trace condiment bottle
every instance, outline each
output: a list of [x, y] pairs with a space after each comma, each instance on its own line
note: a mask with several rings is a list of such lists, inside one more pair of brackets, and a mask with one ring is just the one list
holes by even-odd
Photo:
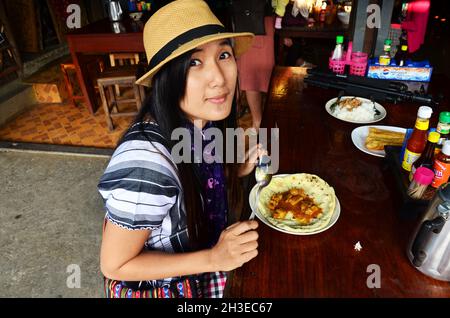
[[412, 180], [408, 188], [407, 193], [411, 198], [416, 199], [421, 199], [424, 193], [428, 186], [432, 183], [434, 175], [433, 171], [431, 169], [424, 167], [419, 167], [416, 171]]
[[427, 133], [429, 126], [429, 120], [432, 114], [432, 110], [431, 107], [425, 106], [421, 106], [418, 111], [417, 120], [416, 118], [415, 126], [410, 138], [408, 140], [403, 159], [402, 164], [402, 168], [407, 171], [411, 171], [412, 165], [420, 156], [424, 149], [426, 145], [427, 139]]
[[384, 45], [384, 52], [383, 54], [379, 56], [379, 64], [382, 65], [390, 65], [391, 58], [390, 53], [391, 55], [391, 46], [392, 40], [388, 39], [386, 39]]
[[344, 56], [343, 55], [343, 44], [344, 38], [342, 35], [338, 35], [337, 37], [336, 35], [336, 45], [332, 55], [332, 60], [343, 60]]
[[439, 117], [439, 121], [436, 130], [440, 134], [440, 138], [436, 146], [435, 150], [435, 154], [439, 153], [441, 150], [444, 142], [449, 138], [450, 130], [450, 112], [441, 112]]
[[434, 150], [436, 145], [439, 140], [440, 134], [436, 132], [430, 132], [428, 135], [428, 140], [425, 148], [420, 157], [413, 163], [409, 177], [410, 182], [411, 181], [415, 172], [417, 168], [422, 167], [426, 167], [430, 169], [434, 168], [433, 167], [434, 160]]
[[396, 55], [395, 59], [398, 66], [404, 66], [406, 65], [406, 61], [408, 56], [407, 49], [408, 51], [408, 46], [406, 45], [402, 45], [399, 51]]
[[442, 150], [436, 157], [434, 164], [434, 178], [432, 184], [433, 187], [437, 188], [448, 181], [450, 176], [450, 139], [444, 142]]
[[136, 11], [136, 4], [135, 0], [129, 0], [128, 3], [128, 8], [129, 12], [132, 12]]
[[319, 15], [319, 20], [321, 23], [325, 22], [326, 17], [326, 13], [327, 3], [326, 1], [322, 1], [322, 3]]

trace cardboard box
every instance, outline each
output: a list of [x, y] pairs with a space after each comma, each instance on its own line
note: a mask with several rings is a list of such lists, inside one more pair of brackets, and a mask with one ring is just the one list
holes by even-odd
[[376, 59], [369, 60], [367, 77], [379, 79], [384, 79], [405, 81], [426, 82], [430, 81], [432, 72], [432, 68], [427, 61], [421, 62], [414, 62], [410, 63], [406, 66], [386, 65], [380, 65]]

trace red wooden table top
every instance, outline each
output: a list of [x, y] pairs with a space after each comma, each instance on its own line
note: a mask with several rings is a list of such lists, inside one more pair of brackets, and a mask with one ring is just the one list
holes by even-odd
[[[450, 283], [432, 279], [417, 271], [410, 263], [406, 255], [408, 241], [418, 221], [414, 219], [402, 219], [398, 213], [401, 203], [394, 179], [383, 158], [371, 156], [358, 150], [351, 141], [351, 131], [359, 125], [341, 121], [329, 115], [324, 108], [326, 102], [337, 95], [337, 91], [313, 87], [303, 88], [304, 69], [278, 66], [273, 73], [268, 103], [264, 113], [263, 127], [274, 127], [275, 121], [280, 130], [280, 168], [278, 173], [295, 173], [304, 172], [318, 175], [334, 187], [341, 206], [341, 214], [335, 225], [320, 234], [301, 236], [286, 234], [275, 230], [260, 222], [259, 233], [259, 255], [253, 260], [231, 273], [226, 295], [232, 297], [450, 297]], [[409, 104], [394, 105], [382, 103], [387, 111], [387, 118], [375, 124], [408, 127], [413, 126], [419, 105]], [[381, 288], [369, 288], [366, 283], [372, 272], [372, 263], [380, 267]], [[359, 240], [363, 249], [358, 252], [353, 247]]]
[[143, 32], [144, 22], [136, 22], [127, 17], [122, 20], [122, 21], [113, 23], [108, 20], [110, 19], [103, 19], [85, 26], [79, 29], [71, 31], [67, 36], [70, 49], [74, 52], [83, 52], [87, 53], [102, 52], [110, 53], [117, 52], [144, 52], [143, 37]]

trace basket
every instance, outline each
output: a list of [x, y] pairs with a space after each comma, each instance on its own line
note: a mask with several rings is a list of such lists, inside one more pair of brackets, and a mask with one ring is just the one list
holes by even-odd
[[[332, 60], [332, 58], [330, 55], [329, 60], [329, 69], [331, 69], [334, 73], [339, 74], [344, 74], [345, 66], [347, 63], [347, 61], [345, 60]], [[344, 51], [342, 56], [346, 56], [346, 51]]]
[[367, 53], [359, 52], [353, 52], [351, 56], [350, 69], [350, 75], [363, 76], [365, 76], [367, 67], [368, 55]]
[[[350, 75], [365, 76], [366, 71], [367, 67], [367, 61], [368, 57], [367, 53], [359, 52], [351, 52], [351, 59], [339, 60], [333, 60], [329, 56], [329, 67], [334, 73], [344, 75], [345, 65], [349, 64], [350, 68]], [[347, 55], [345, 50], [343, 56]]]

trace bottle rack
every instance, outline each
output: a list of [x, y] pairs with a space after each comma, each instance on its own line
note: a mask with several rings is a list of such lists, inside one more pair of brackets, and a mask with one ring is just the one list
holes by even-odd
[[329, 67], [334, 73], [339, 74], [344, 74], [346, 65], [350, 65], [349, 70], [350, 75], [365, 76], [367, 67], [368, 55], [367, 53], [359, 52], [352, 52], [352, 40], [348, 44], [348, 50], [343, 52], [344, 59], [340, 60], [333, 60], [331, 56], [329, 58]]

